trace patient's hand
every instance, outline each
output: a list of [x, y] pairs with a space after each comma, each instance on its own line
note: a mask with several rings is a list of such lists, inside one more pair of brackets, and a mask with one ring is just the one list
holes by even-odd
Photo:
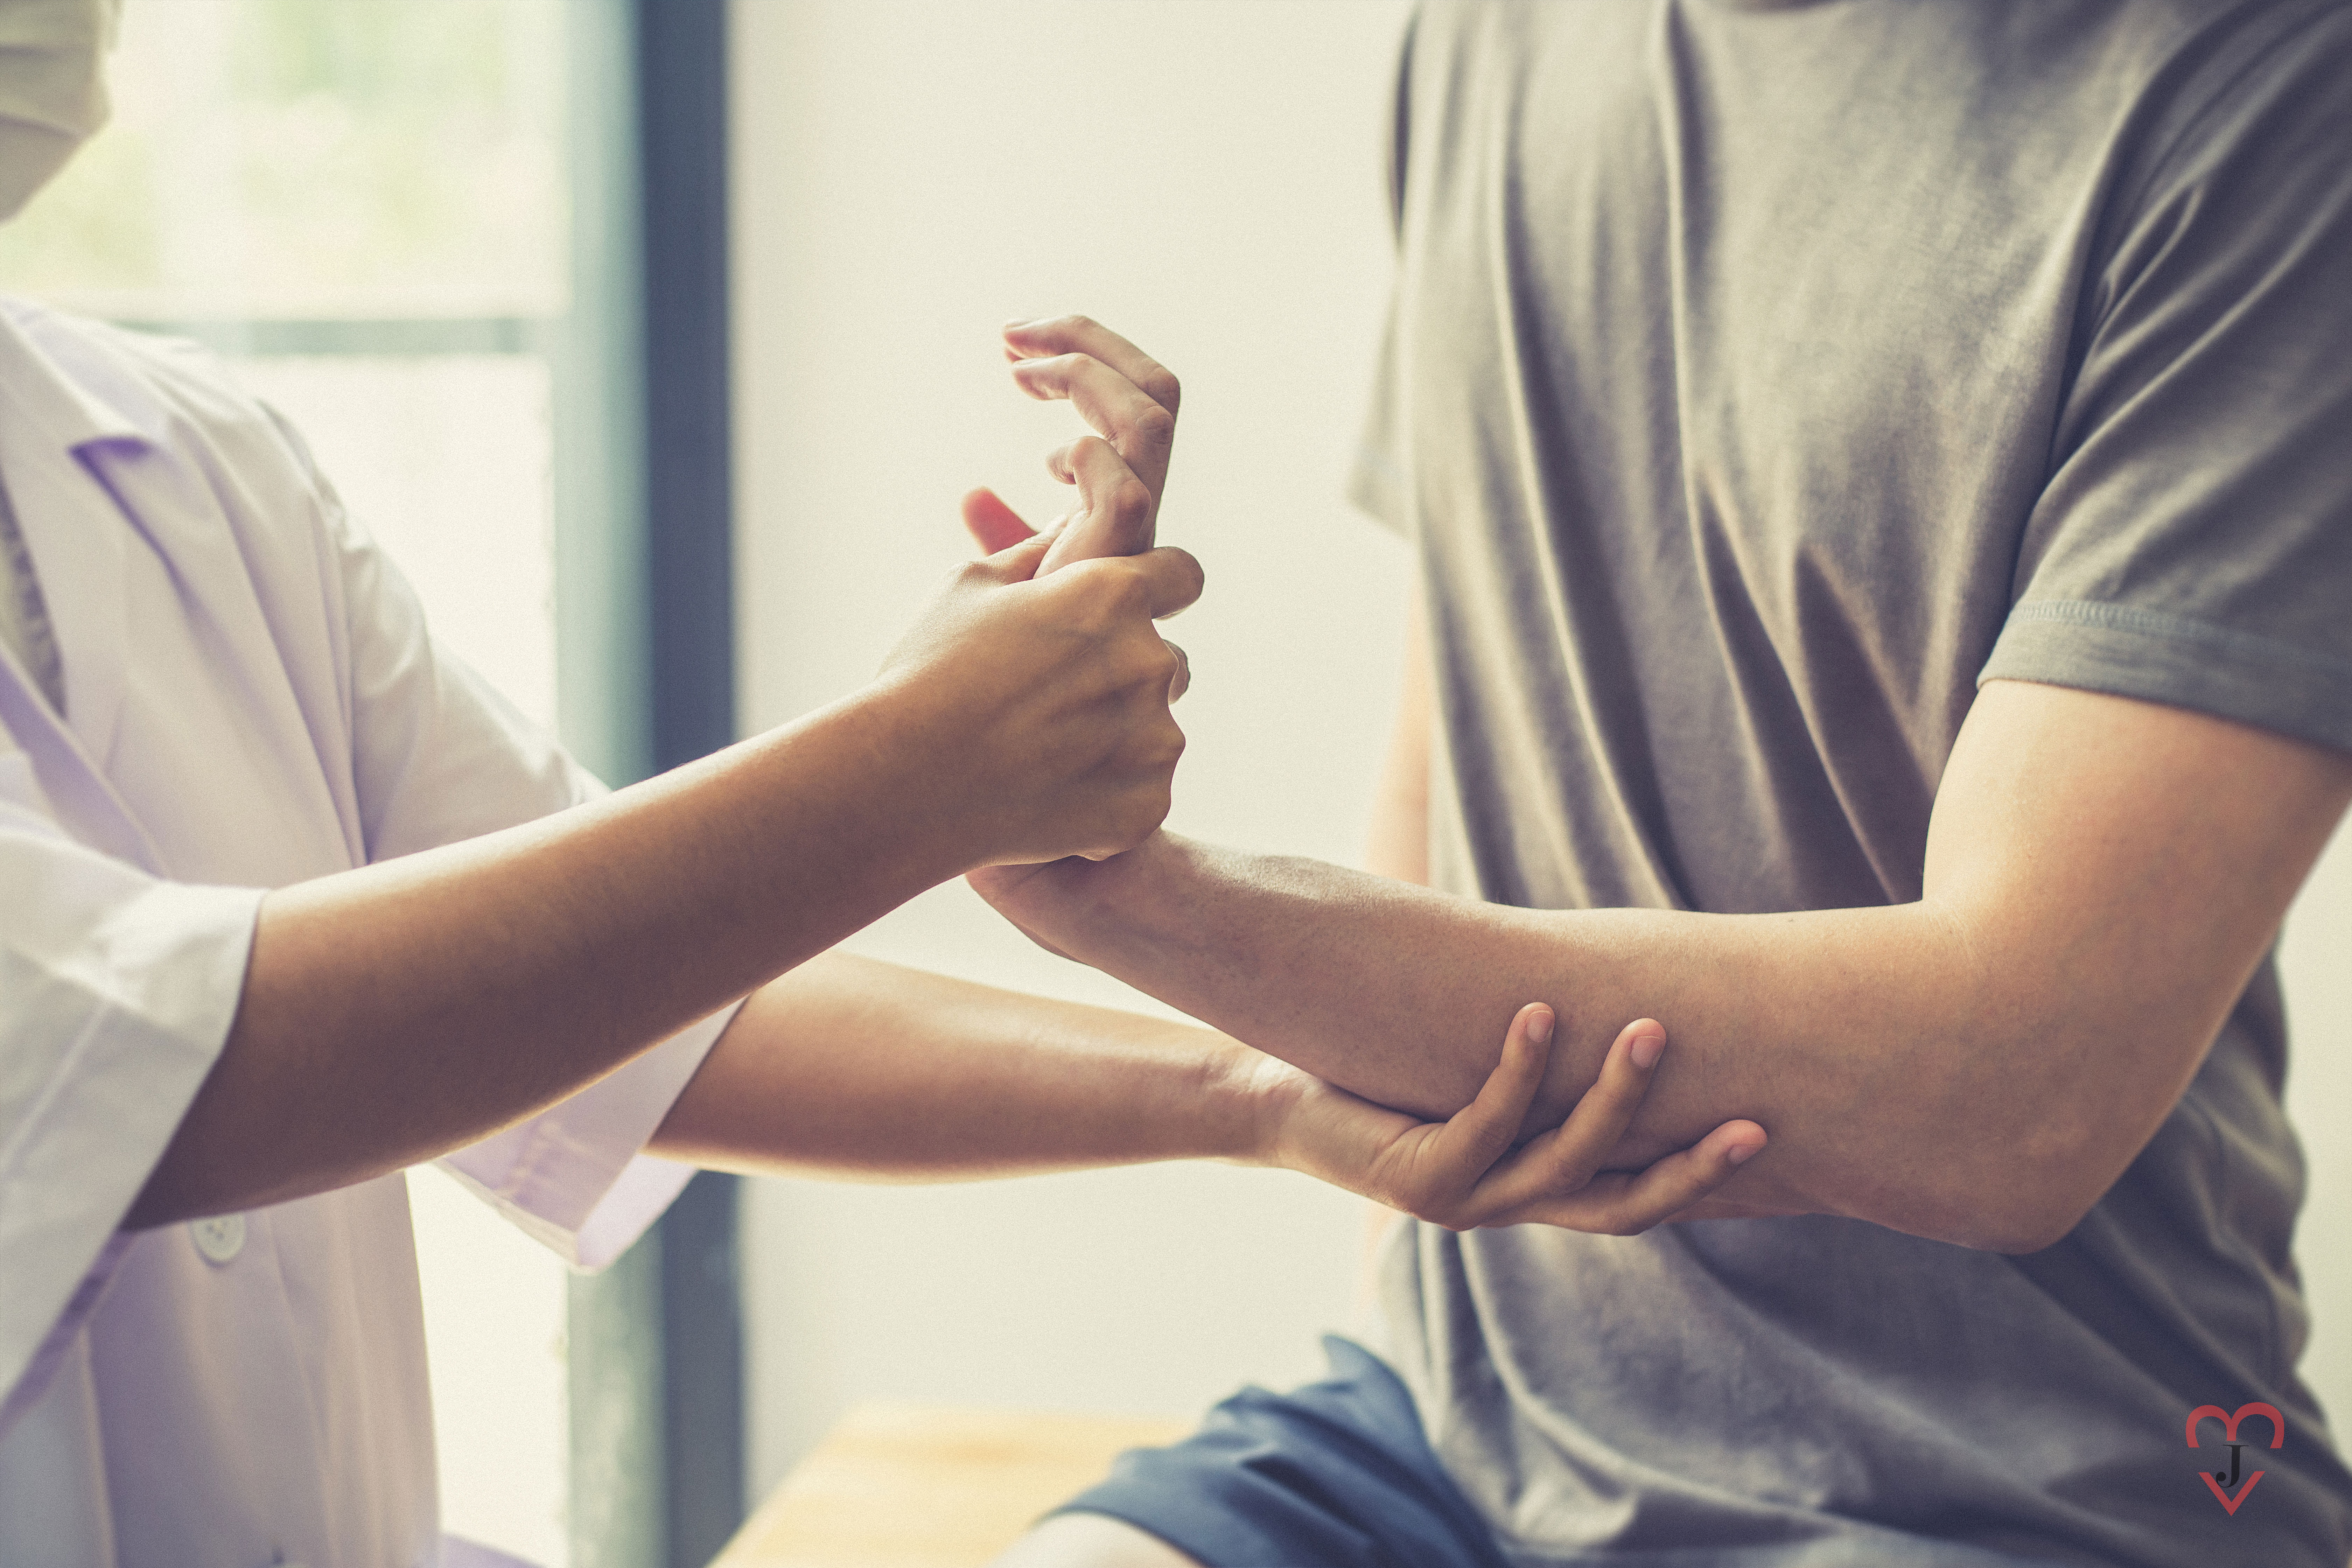
[[[1078, 437], [1047, 454], [1048, 471], [1077, 490], [1076, 509], [1047, 525], [1058, 531], [1034, 572], [1039, 578], [1080, 561], [1142, 553], [1155, 545], [1157, 515], [1170, 462], [1181, 388], [1173, 374], [1127, 340], [1083, 315], [1066, 315], [1005, 326], [1004, 351], [1018, 386], [1039, 400], [1067, 400], [1097, 434]], [[982, 487], [963, 497], [963, 520], [985, 553], [995, 555], [1036, 532], [992, 490]], [[1189, 664], [1181, 647], [1169, 643], [1177, 661], [1169, 700], [1180, 699], [1189, 684]], [[971, 874], [972, 885], [986, 896], [998, 885], [998, 869], [988, 867]]]
[[[1003, 335], [1016, 384], [1040, 400], [1067, 399], [1097, 434], [1076, 438], [1047, 454], [1048, 471], [1077, 490], [1077, 503], [1037, 572], [1040, 577], [1077, 560], [1140, 553], [1154, 545], [1158, 510], [1168, 471], [1181, 388], [1173, 374], [1128, 341], [1084, 316], [1069, 315], [1007, 326]], [[982, 488], [964, 498], [964, 521], [989, 554], [1025, 539], [1034, 531], [992, 491]]]
[[1669, 1219], [1704, 1216], [1703, 1202], [1767, 1141], [1762, 1128], [1748, 1121], [1726, 1122], [1692, 1146], [1633, 1173], [1601, 1171], [1602, 1163], [1630, 1123], [1656, 1071], [1665, 1040], [1663, 1027], [1650, 1019], [1629, 1024], [1611, 1047], [1599, 1079], [1563, 1124], [1514, 1150], [1510, 1144], [1545, 1073], [1553, 1025], [1551, 1009], [1536, 1003], [1521, 1009], [1510, 1026], [1499, 1064], [1471, 1104], [1444, 1123], [1424, 1122], [1355, 1097], [1270, 1057], [1254, 1065], [1269, 1109], [1264, 1163], [1297, 1169], [1454, 1230], [1538, 1222], [1586, 1232], [1631, 1236]]

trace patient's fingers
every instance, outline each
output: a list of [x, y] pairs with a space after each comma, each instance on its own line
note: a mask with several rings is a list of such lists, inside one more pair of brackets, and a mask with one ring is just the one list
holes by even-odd
[[1087, 354], [1115, 370], [1172, 415], [1178, 413], [1181, 388], [1174, 374], [1122, 337], [1083, 315], [1066, 315], [1009, 324], [1003, 330], [1008, 358], [1017, 361], [1075, 353]]
[[1141, 553], [1153, 546], [1155, 506], [1150, 493], [1110, 442], [1087, 436], [1059, 448], [1048, 458], [1057, 476], [1077, 486], [1080, 502], [1068, 529], [1047, 557], [1040, 574], [1049, 573], [1073, 561]]
[[1035, 531], [993, 491], [984, 487], [969, 491], [961, 500], [961, 514], [966, 526], [979, 544], [983, 555], [992, 555], [1034, 536]]
[[1151, 493], [1155, 510], [1164, 488], [1181, 387], [1171, 371], [1121, 336], [1083, 315], [1067, 315], [1008, 325], [1003, 333], [1007, 355], [1013, 363], [1016, 382], [1034, 397], [1067, 397], [1096, 431], [1114, 443]]
[[1496, 1172], [1480, 1198], [1495, 1207], [1510, 1207], [1549, 1194], [1573, 1193], [1587, 1186], [1631, 1123], [1654, 1076], [1665, 1045], [1664, 1028], [1654, 1020], [1640, 1019], [1624, 1026], [1607, 1052], [1597, 1081], [1580, 1099], [1565, 1123], [1528, 1142], [1507, 1168]]
[[1627, 1236], [1639, 1234], [1696, 1205], [1730, 1179], [1740, 1164], [1763, 1148], [1769, 1139], [1761, 1126], [1741, 1119], [1723, 1124], [1689, 1149], [1664, 1157], [1639, 1173], [1599, 1175], [1579, 1193], [1537, 1201], [1495, 1217], [1489, 1224], [1546, 1223], [1591, 1233]]
[[1155, 506], [1164, 486], [1175, 430], [1176, 416], [1113, 367], [1090, 355], [1075, 353], [1014, 362], [1013, 372], [1016, 383], [1032, 396], [1042, 398], [1066, 397], [1096, 432], [1114, 444], [1150, 491]]

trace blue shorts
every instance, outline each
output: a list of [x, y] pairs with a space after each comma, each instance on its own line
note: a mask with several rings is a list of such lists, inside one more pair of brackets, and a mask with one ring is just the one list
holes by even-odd
[[1212, 1410], [1198, 1433], [1167, 1448], [1133, 1450], [1120, 1457], [1108, 1478], [1056, 1511], [1099, 1513], [1130, 1523], [1215, 1568], [1509, 1568], [1491, 1531], [1430, 1450], [1411, 1396], [1386, 1364], [1349, 1341], [1328, 1335], [1323, 1342], [1333, 1375], [1285, 1394], [1248, 1388]]
[[[1431, 1452], [1411, 1396], [1386, 1364], [1346, 1339], [1325, 1337], [1332, 1376], [1284, 1395], [1252, 1387], [1214, 1407], [1195, 1434], [1166, 1448], [1132, 1450], [1119, 1457], [1108, 1479], [1055, 1511], [1104, 1514], [1134, 1525], [1213, 1568], [1511, 1568], [1495, 1536]], [[1865, 1538], [1734, 1547], [1697, 1545], [1640, 1555], [1653, 1568], [1725, 1568], [1790, 1563], [1878, 1568], [2049, 1568], [2048, 1563], [1968, 1545], [1872, 1530]]]

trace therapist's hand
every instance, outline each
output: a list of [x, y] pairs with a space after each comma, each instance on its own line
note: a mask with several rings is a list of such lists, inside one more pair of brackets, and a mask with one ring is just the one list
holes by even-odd
[[1199, 564], [1181, 549], [1153, 549], [1138, 555], [1077, 562], [1046, 578], [1038, 573], [1061, 531], [1032, 537], [961, 569], [885, 661], [877, 689], [906, 718], [905, 742], [923, 764], [908, 771], [909, 821], [945, 819], [968, 867], [1108, 857], [1142, 841], [1166, 816], [1184, 738], [1168, 708], [1181, 663], [1151, 625], [1195, 602], [1202, 585]]
[[1538, 1223], [1591, 1233], [1629, 1236], [1671, 1219], [1688, 1217], [1768, 1141], [1762, 1129], [1749, 1121], [1727, 1121], [1691, 1146], [1633, 1173], [1601, 1170], [1608, 1155], [1626, 1131], [1658, 1071], [1665, 1043], [1663, 1026], [1644, 1018], [1624, 1027], [1604, 1058], [1601, 1076], [1563, 1124], [1513, 1149], [1514, 1140], [1545, 1074], [1555, 1021], [1550, 1008], [1536, 1003], [1521, 1008], [1509, 1027], [1500, 1060], [1473, 1102], [1445, 1122], [1429, 1122], [1373, 1104], [1267, 1056], [1253, 1064], [1268, 1107], [1261, 1161], [1304, 1172], [1451, 1230]]

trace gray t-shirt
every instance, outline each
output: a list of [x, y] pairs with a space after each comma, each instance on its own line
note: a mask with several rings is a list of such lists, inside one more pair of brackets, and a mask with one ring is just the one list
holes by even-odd
[[[1700, 0], [1551, 0], [1431, 6], [1409, 37], [1395, 125], [1400, 279], [1359, 496], [1419, 542], [1441, 689], [1431, 847], [1440, 886], [1512, 905], [1766, 911], [1914, 900], [1937, 782], [1980, 679], [2048, 681], [2186, 706], [2352, 750], [2352, 6], [2214, 0], [1845, 0], [1778, 7]], [[1418, 1398], [1434, 1447], [1523, 1563], [1969, 1563], [1975, 1547], [2062, 1563], [2343, 1565], [2352, 1548], [2352, 1485], [2294, 1369], [2307, 1327], [2289, 1253], [2303, 1163], [2280, 1106], [2285, 1030], [2274, 973], [2263, 966], [2175, 1111], [2106, 1198], [2058, 1246], [2011, 1258], [1826, 1217], [1668, 1226], [1631, 1243], [1532, 1227], [1459, 1236], [1415, 1226], [1385, 1258], [1387, 1348]], [[2184, 1443], [2189, 1411], [2264, 1400], [2286, 1414], [2284, 1448], [2252, 1416], [2244, 1468], [2268, 1473], [2232, 1517], [2195, 1473], [2226, 1453]]]

